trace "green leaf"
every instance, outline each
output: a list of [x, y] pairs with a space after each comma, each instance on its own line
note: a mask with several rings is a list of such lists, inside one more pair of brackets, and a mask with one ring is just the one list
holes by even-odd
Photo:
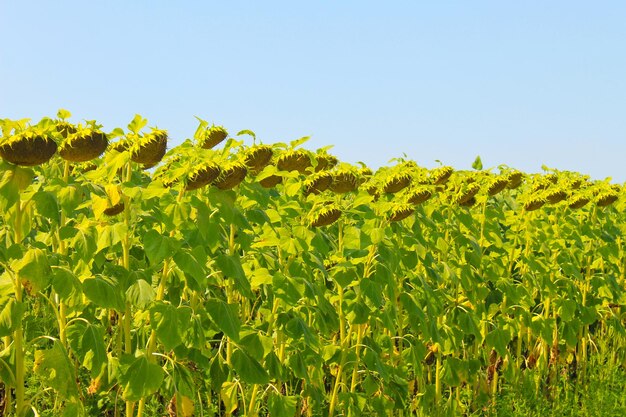
[[109, 308], [121, 311], [125, 308], [121, 293], [114, 282], [108, 278], [97, 277], [86, 279], [83, 283], [83, 292], [90, 300], [100, 307], [105, 308]]
[[123, 398], [128, 401], [136, 401], [153, 394], [158, 390], [164, 378], [164, 374], [163, 370], [159, 365], [149, 362], [145, 356], [139, 356], [134, 361], [123, 374], [120, 379], [123, 387]]
[[310, 138], [310, 136], [305, 136], [298, 139], [294, 140], [290, 142], [290, 146], [293, 148], [295, 148], [302, 144], [303, 144], [309, 140]]
[[3, 354], [0, 358], [0, 380], [6, 385], [11, 386], [15, 386], [15, 378], [12, 366], [7, 363]]
[[509, 332], [503, 329], [495, 329], [486, 336], [485, 340], [488, 346], [493, 347], [500, 356], [505, 357], [507, 354], [507, 346], [510, 341], [510, 336]]
[[127, 300], [131, 302], [133, 306], [143, 310], [148, 305], [154, 300], [156, 296], [156, 292], [148, 282], [143, 279], [139, 279], [131, 285], [126, 291]]
[[256, 332], [252, 332], [242, 337], [238, 344], [252, 357], [257, 360], [261, 360], [269, 353], [273, 350], [273, 339]]
[[297, 407], [297, 403], [298, 397], [294, 396], [285, 396], [279, 393], [271, 391], [268, 398], [268, 404], [269, 414], [273, 417], [291, 417], [295, 416]]
[[25, 308], [23, 303], [15, 300], [15, 298], [9, 298], [8, 302], [5, 303], [0, 312], [0, 337], [8, 336], [12, 334], [21, 324]]
[[483, 168], [483, 164], [481, 159], [480, 156], [477, 156], [472, 164], [472, 168], [476, 170], [482, 170]]
[[178, 363], [174, 363], [174, 381], [176, 388], [177, 392], [185, 396], [190, 398], [194, 398], [196, 391], [193, 376], [189, 370], [185, 367]]
[[191, 316], [189, 308], [183, 307], [177, 308], [169, 304], [161, 302], [152, 306], [149, 311], [151, 327], [154, 329], [159, 340], [167, 350], [171, 350], [183, 343], [183, 333], [189, 328]]
[[144, 234], [143, 241], [145, 253], [152, 265], [157, 265], [172, 253], [172, 245], [169, 238], [160, 234], [160, 233], [153, 229]]
[[92, 378], [97, 377], [100, 373], [107, 360], [107, 353], [104, 341], [104, 330], [102, 326], [85, 323], [81, 321], [76, 321], [67, 327], [67, 336], [73, 350], [77, 352], [84, 367], [89, 370]]
[[73, 399], [77, 397], [78, 393], [78, 388], [76, 384], [76, 377], [73, 365], [69, 359], [66, 350], [58, 340], [55, 340], [51, 349], [35, 351], [33, 371], [37, 374], [64, 399]]
[[68, 217], [71, 218], [76, 214], [74, 212], [77, 208], [83, 201], [83, 194], [81, 190], [75, 185], [66, 185], [58, 190], [56, 194], [57, 201], [60, 206]]
[[201, 291], [206, 287], [207, 275], [206, 269], [204, 263], [201, 263], [192, 252], [186, 249], [181, 249], [175, 254], [173, 259], [176, 264], [183, 272], [191, 289], [197, 291]]
[[97, 249], [96, 237], [97, 233], [95, 227], [86, 227], [80, 226], [75, 229], [76, 233], [71, 241], [71, 246], [74, 251], [84, 262], [90, 262]]
[[235, 370], [239, 375], [242, 381], [252, 384], [266, 384], [269, 380], [269, 376], [259, 362], [241, 350], [236, 348], [232, 355], [232, 364]]
[[307, 346], [312, 347], [317, 347], [319, 344], [319, 339], [311, 331], [309, 327], [303, 319], [299, 317], [293, 317], [285, 324], [284, 328], [285, 334], [295, 340], [300, 340], [302, 337]]
[[137, 134], [147, 125], [148, 121], [148, 120], [144, 118], [140, 115], [136, 114], [131, 122], [127, 126], [130, 131], [136, 134]]
[[80, 281], [71, 270], [61, 267], [53, 267], [52, 286], [61, 299], [67, 301], [71, 298], [81, 294], [82, 290]]
[[237, 401], [238, 383], [234, 382], [224, 382], [221, 387], [220, 391], [220, 395], [224, 406], [224, 412], [228, 415], [232, 415], [239, 406], [239, 402]]
[[232, 278], [235, 283], [235, 288], [243, 295], [249, 298], [253, 297], [250, 284], [242, 267], [239, 257], [235, 255], [222, 255], [224, 254], [218, 256], [215, 260], [219, 268], [223, 273], [226, 278]]
[[208, 313], [219, 329], [226, 335], [235, 341], [239, 341], [239, 333], [241, 325], [237, 312], [237, 304], [228, 304], [222, 300], [215, 298], [211, 298], [206, 301], [205, 305]]
[[246, 129], [247, 130], [242, 130], [237, 133], [236, 136], [247, 135], [251, 136], [254, 139], [256, 139], [256, 136], [254, 132]]
[[13, 269], [17, 272], [17, 277], [35, 292], [41, 290], [47, 286], [50, 280], [51, 274], [51, 270], [48, 261], [47, 254], [43, 250], [36, 248], [28, 250], [20, 260], [14, 261]]
[[62, 120], [65, 120], [71, 117], [71, 113], [67, 110], [65, 109], [59, 109], [57, 113], [57, 117]]
[[[103, 250], [108, 249], [122, 241], [128, 232], [128, 228], [125, 222], [118, 222], [111, 225], [108, 225], [100, 229], [98, 235], [96, 252], [99, 252]], [[104, 198], [105, 204], [107, 206], [109, 205]]]
[[58, 224], [60, 219], [60, 208], [55, 197], [55, 195], [49, 192], [39, 191], [33, 195], [33, 200], [38, 213], [44, 217], [53, 221]]
[[227, 366], [224, 364], [220, 355], [216, 355], [213, 359], [210, 364], [209, 370], [209, 374], [212, 388], [217, 391], [221, 388], [223, 383], [228, 379], [228, 375], [229, 371]]

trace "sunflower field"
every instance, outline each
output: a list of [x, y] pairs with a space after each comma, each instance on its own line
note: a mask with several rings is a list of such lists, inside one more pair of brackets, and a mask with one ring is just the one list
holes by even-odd
[[0, 121], [0, 416], [277, 416], [370, 416], [495, 415], [506, 394], [517, 388], [550, 403], [577, 403], [597, 378], [597, 368], [612, 370], [602, 385], [625, 387], [626, 351], [626, 197], [623, 186], [573, 172], [550, 169], [531, 175], [505, 166], [484, 170], [478, 158], [472, 171], [458, 171], [446, 165], [431, 170], [403, 158], [377, 170], [341, 162], [325, 148], [313, 152], [303, 147], [307, 137], [287, 143], [260, 144], [249, 129], [230, 137], [225, 128], [201, 121], [193, 137], [168, 150], [168, 131], [147, 127], [147, 120], [137, 114], [127, 127], [105, 132], [96, 121], [70, 122], [70, 113], [61, 109], [55, 118]]

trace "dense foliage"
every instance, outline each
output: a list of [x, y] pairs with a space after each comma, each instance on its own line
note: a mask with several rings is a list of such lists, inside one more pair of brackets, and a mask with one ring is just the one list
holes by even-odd
[[[623, 375], [626, 364], [626, 259], [624, 246], [626, 201], [622, 187], [574, 173], [546, 169], [545, 174], [525, 174], [507, 167], [484, 171], [478, 159], [474, 171], [457, 171], [445, 166], [430, 170], [404, 159], [376, 171], [340, 162], [325, 149], [312, 152], [300, 147], [307, 139], [259, 146], [250, 130], [229, 139], [226, 129], [201, 121], [194, 137], [168, 151], [166, 130], [145, 130], [146, 120], [137, 115], [127, 128], [105, 133], [95, 121], [70, 124], [68, 111], [59, 111], [58, 117], [30, 125], [27, 120], [2, 120], [0, 183], [0, 335], [4, 340], [0, 358], [1, 415], [204, 416], [218, 415], [285, 416], [479, 414], [493, 406], [498, 397], [521, 385], [549, 403], [557, 398], [564, 382], [584, 393], [593, 362]], [[236, 139], [244, 134], [253, 137], [253, 146]]]

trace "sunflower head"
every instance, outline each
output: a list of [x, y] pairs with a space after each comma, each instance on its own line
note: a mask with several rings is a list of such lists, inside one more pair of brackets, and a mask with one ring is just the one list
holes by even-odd
[[339, 161], [335, 156], [325, 153], [321, 153], [314, 156], [317, 161], [317, 165], [314, 171], [318, 172], [324, 170], [331, 169], [338, 165]]
[[358, 177], [356, 173], [351, 170], [343, 169], [344, 170], [339, 170], [332, 173], [332, 181], [329, 188], [334, 192], [339, 194], [350, 192], [356, 190], [358, 187]]
[[480, 185], [476, 182], [469, 182], [471, 183], [466, 183], [462, 185], [456, 195], [456, 204], [462, 205], [470, 201], [480, 190]]
[[311, 159], [305, 151], [301, 150], [287, 150], [280, 154], [277, 160], [277, 166], [279, 170], [286, 171], [297, 171], [302, 174], [303, 174], [307, 171], [305, 170], [311, 166]]
[[211, 183], [219, 177], [221, 171], [218, 165], [214, 163], [210, 162], [211, 163], [205, 163], [193, 169], [190, 173], [188, 177], [187, 182], [185, 186], [185, 190], [188, 191], [195, 190], [203, 187]]
[[221, 169], [221, 174], [214, 180], [213, 184], [218, 188], [222, 190], [226, 190], [231, 189], [240, 184], [245, 178], [247, 174], [247, 168], [245, 164], [238, 162], [232, 162], [225, 167]]
[[255, 172], [259, 172], [268, 165], [270, 164], [273, 154], [273, 150], [271, 146], [265, 145], [259, 145], [247, 149], [244, 157], [245, 165], [253, 171]]
[[65, 122], [56, 126], [58, 130], [61, 125], [61, 136], [65, 134], [64, 139], [59, 148], [59, 155], [64, 159], [71, 162], [84, 162], [89, 161], [98, 157], [104, 153], [108, 145], [109, 141], [107, 135], [96, 126], [84, 128], [81, 126], [73, 127], [73, 133], [68, 133], [70, 128], [66, 126]]
[[222, 126], [213, 125], [202, 132], [197, 134], [198, 141], [199, 147], [206, 149], [210, 149], [216, 146], [223, 141], [228, 137], [228, 133], [226, 129]]
[[42, 164], [50, 160], [57, 151], [58, 146], [55, 140], [55, 134], [47, 130], [30, 128], [11, 136], [2, 138], [0, 142], [0, 156], [8, 162], [16, 165], [27, 166], [34, 166]]
[[424, 187], [419, 187], [409, 192], [407, 200], [410, 204], [418, 205], [424, 203], [432, 197], [432, 192], [428, 188]]
[[411, 175], [406, 172], [399, 172], [394, 174], [393, 174], [386, 179], [383, 184], [383, 191], [386, 193], [396, 193], [407, 187], [411, 184]]
[[259, 183], [262, 187], [267, 189], [272, 188], [283, 182], [283, 177], [278, 175], [271, 175], [269, 176], [264, 178], [260, 180], [259, 179]]
[[530, 212], [530, 211], [534, 211], [540, 209], [545, 203], [545, 199], [538, 195], [531, 195], [526, 201], [524, 204], [524, 210]]
[[392, 222], [397, 222], [405, 219], [415, 212], [415, 208], [408, 204], [395, 204], [391, 209], [389, 213], [388, 219]]
[[337, 205], [333, 203], [325, 203], [313, 208], [309, 214], [308, 218], [308, 222], [310, 227], [319, 227], [331, 225], [339, 219], [342, 213], [341, 209]]
[[524, 178], [524, 174], [519, 171], [515, 170], [511, 172], [507, 175], [508, 182], [507, 187], [507, 188], [512, 189], [517, 189], [522, 183]]
[[609, 189], [611, 190], [606, 190], [599, 193], [596, 198], [596, 204], [601, 207], [605, 207], [610, 205], [617, 201], [620, 195], [613, 189]]
[[504, 176], [498, 176], [491, 180], [491, 181], [488, 186], [488, 193], [490, 196], [494, 196], [498, 194], [506, 188], [509, 184], [509, 178], [508, 178]]
[[319, 194], [329, 188], [329, 187], [333, 181], [333, 175], [327, 171], [323, 171], [315, 174], [305, 181], [304, 186], [304, 195], [315, 194]]
[[566, 199], [568, 195], [566, 191], [562, 189], [558, 188], [556, 189], [548, 189], [545, 195], [545, 199], [551, 204], [556, 204]]
[[144, 165], [154, 165], [161, 161], [165, 154], [167, 149], [167, 142], [168, 138], [167, 131], [158, 129], [154, 129], [148, 134], [137, 137], [135, 141], [129, 146], [132, 161]]
[[575, 195], [571, 197], [568, 203], [569, 208], [574, 209], [578, 209], [582, 208], [590, 202], [590, 198], [586, 195], [582, 194], [578, 194], [580, 195]]
[[442, 166], [437, 168], [436, 168], [430, 172], [430, 177], [433, 184], [437, 185], [441, 185], [446, 183], [454, 172], [453, 168], [449, 166]]

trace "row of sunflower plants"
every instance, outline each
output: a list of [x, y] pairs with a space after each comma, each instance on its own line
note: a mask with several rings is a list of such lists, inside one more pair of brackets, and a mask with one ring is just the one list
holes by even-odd
[[2, 213], [0, 256], [1, 415], [220, 416], [418, 415], [475, 413], [496, 400], [503, 385], [531, 381], [536, 393], [555, 400], [557, 382], [564, 377], [585, 390], [587, 366], [595, 355], [611, 358], [607, 366], [625, 367], [626, 259], [623, 187], [576, 173], [546, 169], [544, 174], [526, 174], [505, 166], [484, 171], [478, 159], [473, 171], [457, 171], [445, 165], [430, 170], [402, 158], [376, 171], [341, 162], [324, 148], [313, 152], [302, 147], [307, 137], [287, 143], [257, 144], [254, 132], [245, 130], [230, 138], [226, 130], [200, 119], [193, 137], [168, 150], [168, 131], [147, 127], [147, 120], [137, 114], [126, 128], [105, 133], [97, 122], [70, 123], [70, 112], [62, 111], [33, 125], [27, 120], [2, 120], [0, 194]]

